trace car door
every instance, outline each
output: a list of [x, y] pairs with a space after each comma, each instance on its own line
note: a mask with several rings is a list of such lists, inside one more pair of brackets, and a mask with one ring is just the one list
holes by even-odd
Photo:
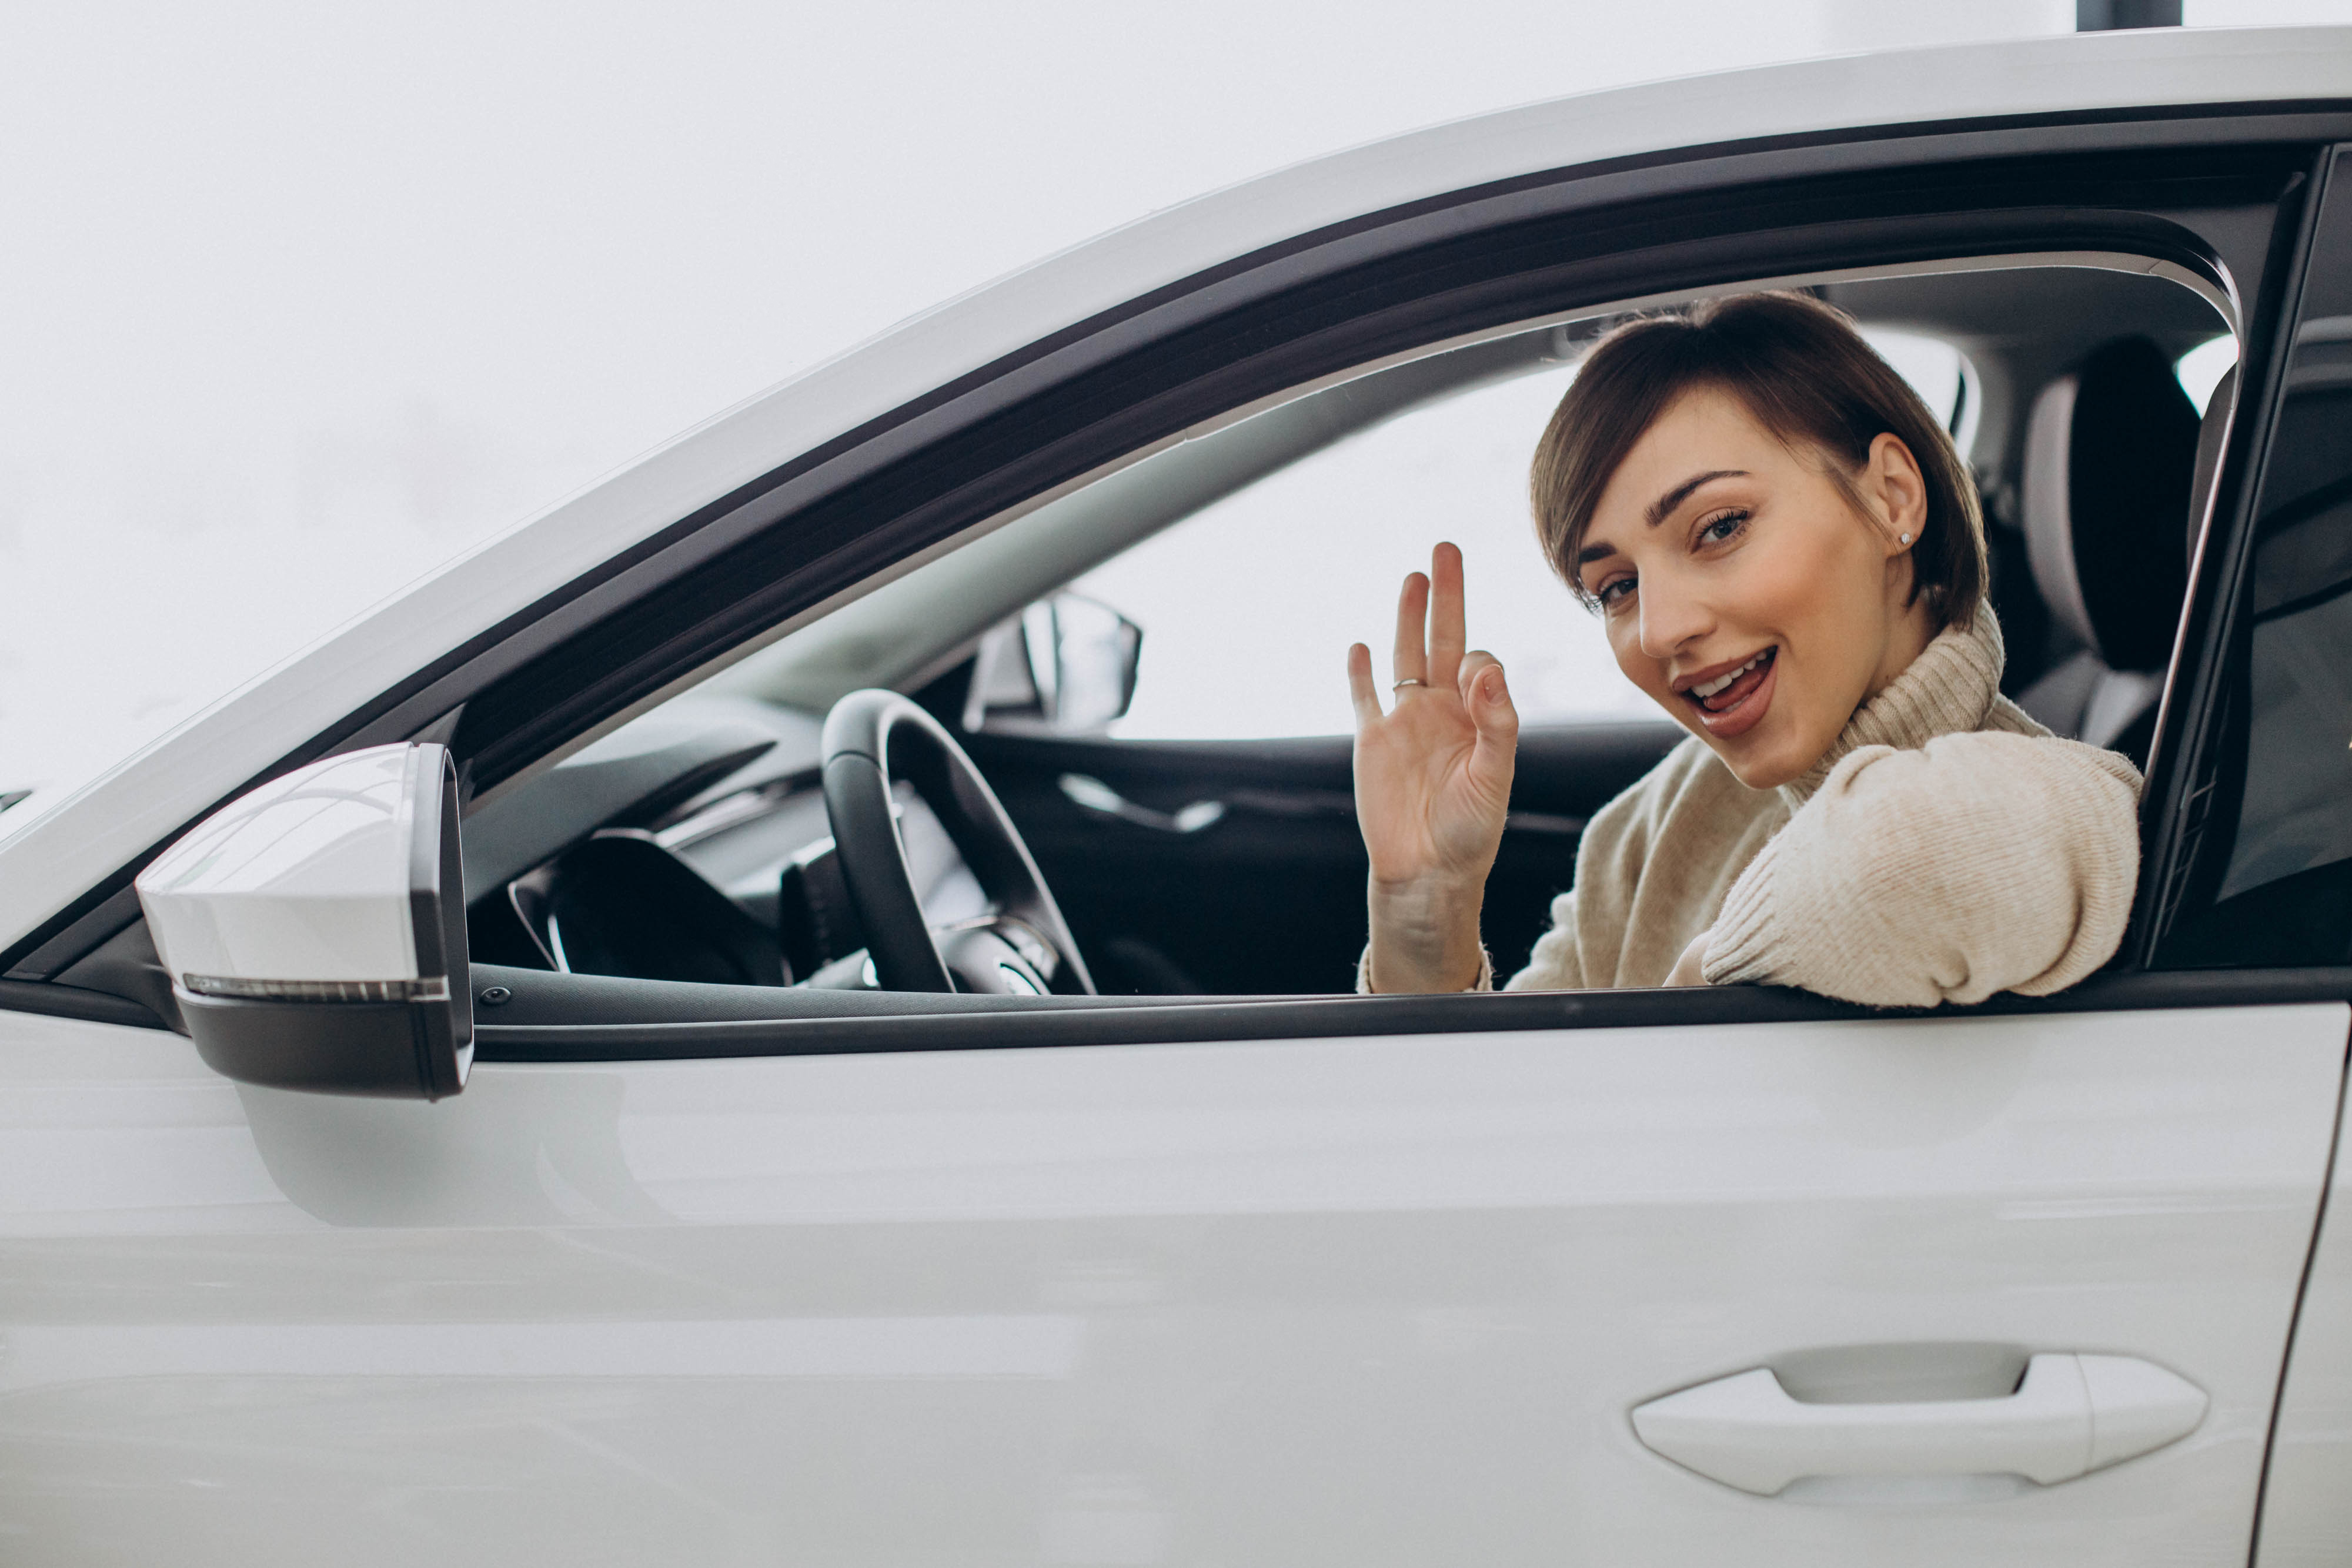
[[[1376, 1000], [1320, 1002], [1319, 1037], [1215, 1040], [1265, 1026], [1213, 1014], [1162, 1022], [1165, 1038], [1041, 1046], [1004, 1030], [951, 1051], [718, 1058], [712, 1039], [679, 1061], [480, 1063], [464, 1094], [439, 1105], [336, 1099], [226, 1083], [172, 1035], [7, 1014], [5, 1366], [0, 1368], [0, 1511], [20, 1563], [2116, 1563], [2235, 1560], [2245, 1549], [2277, 1373], [2330, 1140], [2347, 1018], [2342, 1003], [2032, 1012], [1950, 1019], [1731, 1021], [1717, 998], [1671, 1010], [1520, 997], [1454, 1001], [1447, 1018]], [[2189, 1437], [2150, 1456], [2047, 1487], [2006, 1477], [2029, 1444], [1983, 1446], [1972, 1471], [1755, 1496], [1645, 1448], [1632, 1413], [1674, 1392], [1769, 1367], [1809, 1403], [1764, 1414], [1745, 1437], [1752, 1460], [1799, 1452], [1808, 1413], [1865, 1416], [1895, 1399], [1958, 1427], [2012, 1393], [2032, 1355], [2125, 1357], [2185, 1378], [2207, 1402]], [[484, 1031], [505, 1055], [579, 1053], [584, 1030], [550, 1022]]]
[[[761, 1563], [2114, 1563], [2239, 1560], [2250, 1542], [2277, 1383], [2331, 1154], [2352, 993], [2340, 962], [2172, 965], [2164, 945], [2212, 899], [2188, 813], [2270, 733], [2184, 695], [2160, 735], [2143, 945], [2121, 971], [2053, 999], [1902, 1018], [1760, 990], [971, 1007], [859, 1018], [777, 1019], [761, 990], [488, 969], [474, 1081], [439, 1104], [344, 1099], [229, 1083], [95, 987], [98, 958], [10, 986], [0, 1019], [0, 1523], [23, 1561]], [[2007, 195], [1873, 138], [1870, 184], [1751, 207], [1704, 192], [1771, 256], [1634, 224], [1568, 282], [1547, 272], [1543, 308], [1861, 265], [1889, 254], [1990, 255], [2059, 194], [2120, 189], [2113, 168], [2031, 165]], [[625, 599], [614, 628], [516, 650], [446, 731], [484, 789], [643, 695], [699, 637], [751, 634], [709, 608], [741, 558]], [[2200, 569], [2182, 691], [2225, 687], [2243, 528]], [[2070, 254], [2130, 227], [2109, 214], [2035, 231]], [[2298, 276], [2310, 178], [2287, 189], [2283, 265]], [[1858, 249], [1856, 213], [1893, 189], [1897, 211]], [[782, 553], [852, 514], [848, 502], [770, 543]], [[2248, 408], [2273, 406], [2279, 379], [2248, 359]], [[2256, 335], [2293, 309], [2268, 279]]]

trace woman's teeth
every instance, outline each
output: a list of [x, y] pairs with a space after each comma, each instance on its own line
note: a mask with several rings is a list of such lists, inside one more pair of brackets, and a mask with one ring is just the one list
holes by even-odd
[[1688, 689], [1693, 696], [1703, 699], [1713, 696], [1728, 687], [1742, 675], [1756, 668], [1771, 650], [1768, 649], [1760, 652], [1745, 664], [1712, 680], [1696, 685]]

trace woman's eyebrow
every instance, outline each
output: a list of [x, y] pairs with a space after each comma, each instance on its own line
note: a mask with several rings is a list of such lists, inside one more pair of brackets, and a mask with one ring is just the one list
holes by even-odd
[[[1652, 528], [1660, 526], [1670, 514], [1698, 488], [1719, 478], [1749, 476], [1749, 470], [1711, 470], [1691, 476], [1660, 497], [1648, 508], [1645, 520]], [[1575, 564], [1580, 570], [1586, 564], [1618, 553], [1616, 547], [1605, 541], [1593, 541], [1579, 550]]]
[[1712, 470], [1691, 476], [1655, 500], [1647, 510], [1645, 516], [1648, 525], [1653, 528], [1659, 526], [1696, 489], [1715, 480], [1726, 477], [1748, 476], [1748, 470]]

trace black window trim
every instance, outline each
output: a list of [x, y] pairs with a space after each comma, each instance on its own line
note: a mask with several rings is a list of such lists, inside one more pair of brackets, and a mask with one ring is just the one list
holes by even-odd
[[[1881, 1009], [1769, 986], [1410, 996], [1034, 998], [866, 993], [861, 1011], [761, 1017], [788, 993], [742, 988], [615, 979], [477, 966], [474, 990], [499, 984], [540, 1009], [575, 1016], [530, 1023], [486, 1022], [491, 1009], [477, 1005], [477, 1061], [541, 1064], [837, 1054], [1262, 1041], [1544, 1030], [1719, 1027], [1774, 1023], [1958, 1019], [2124, 1011], [2185, 1010], [2352, 1001], [2352, 967], [2193, 971], [2108, 971], [2050, 998], [2002, 994], [1974, 1005]], [[0, 1009], [165, 1031], [156, 1014], [127, 998], [61, 983], [0, 980]], [[637, 1016], [655, 1009], [671, 1015], [656, 1020]], [[814, 1007], [841, 1006], [839, 992]]]
[[[1760, 986], [1448, 995], [1212, 998], [1031, 998], [956, 997], [892, 998], [866, 1016], [730, 1017], [749, 1000], [709, 994], [740, 988], [624, 981], [579, 988], [579, 977], [498, 970], [495, 980], [517, 992], [571, 990], [578, 1021], [505, 1024], [477, 1019], [477, 1061], [550, 1063], [1268, 1041], [1550, 1030], [1719, 1027], [1766, 1024], [1956, 1019], [2352, 1002], [2352, 967], [2319, 969], [2109, 973], [2048, 998], [2005, 994], [1966, 1008], [1874, 1009], [1784, 988]], [[710, 1008], [692, 1021], [604, 1021], [650, 1005]]]
[[[1963, 179], [2007, 169], [2040, 177], [2063, 158], [2170, 167], [2186, 150], [2245, 158], [2352, 135], [2352, 105], [2319, 104], [2220, 106], [1885, 128], [1699, 149], [1550, 172], [1354, 220], [1225, 265], [1044, 340], [798, 458], [671, 527], [439, 661], [256, 778], [254, 783], [319, 755], [405, 737], [454, 712], [478, 722], [496, 694], [533, 664], [577, 664], [582, 634], [611, 624], [617, 606], [719, 566], [745, 539], [784, 535], [863, 481], [970, 433], [1113, 361], [1129, 339], [1164, 347], [1170, 319], [1220, 322], [1296, 287], [1377, 265], [1405, 269], [1444, 245], [1513, 233], [1536, 218], [1642, 222], [1696, 192], [1711, 214], [1735, 195], [1755, 202], [1802, 186], [1816, 200], [1874, 175], [1916, 179], [1924, 158]], [[1685, 237], [1672, 287], [1842, 264], [1865, 266], [2020, 250], [2113, 248], [2169, 259], [2219, 279], [2215, 259], [2195, 235], [2161, 220], [2108, 205], [2018, 208], [2000, 225], [1978, 209], [1860, 222], [1818, 218], [1798, 243], [1760, 218], [1748, 231]], [[628, 706], [763, 622], [769, 623], [1029, 495], [1087, 469], [963, 486], [950, 517], [931, 506], [859, 528], [779, 578], [755, 608], [716, 616], [657, 651], [667, 664], [572, 705], [554, 723], [575, 732]], [[138, 917], [129, 883], [142, 855], [0, 956], [10, 981], [46, 981]], [[1657, 287], [1656, 247], [1600, 250], [1592, 267]], [[511, 771], [530, 759], [499, 756], [477, 733], [467, 759]], [[1572, 291], [1587, 298], [1623, 297], [1629, 288], [1589, 277]], [[1846, 230], [1835, 261], [1820, 248], [1823, 227]], [[1180, 430], [1214, 408], [1160, 412]], [[1221, 382], [1210, 403], [1235, 407], [1232, 388]], [[1794, 252], [1804, 263], [1774, 267], [1769, 255]], [[1325, 369], [1364, 358], [1360, 343]], [[1109, 438], [1131, 450], [1139, 437], [1131, 429]], [[1308, 380], [1295, 365], [1274, 382]], [[1098, 457], [1106, 433], [1089, 429]]]

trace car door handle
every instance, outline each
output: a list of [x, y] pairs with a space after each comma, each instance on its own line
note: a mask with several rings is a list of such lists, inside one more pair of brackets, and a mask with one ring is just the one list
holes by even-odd
[[1056, 780], [1063, 795], [1085, 810], [1117, 818], [1158, 831], [1178, 834], [1192, 834], [1213, 825], [1225, 815], [1227, 808], [1223, 802], [1209, 800], [1192, 801], [1170, 814], [1129, 801], [1108, 784], [1089, 776], [1066, 772]]
[[2186, 1436], [2200, 1423], [2209, 1400], [2200, 1389], [2163, 1367], [2128, 1356], [2045, 1352], [2032, 1356], [2016, 1391], [2006, 1397], [1895, 1403], [1810, 1404], [1792, 1398], [1769, 1367], [1750, 1370], [1646, 1402], [1630, 1413], [1636, 1434], [1649, 1448], [1700, 1474], [1756, 1495], [1775, 1496], [1800, 1479], [1863, 1476], [2018, 1475], [2043, 1485], [2054, 1484], [2154, 1450]]

